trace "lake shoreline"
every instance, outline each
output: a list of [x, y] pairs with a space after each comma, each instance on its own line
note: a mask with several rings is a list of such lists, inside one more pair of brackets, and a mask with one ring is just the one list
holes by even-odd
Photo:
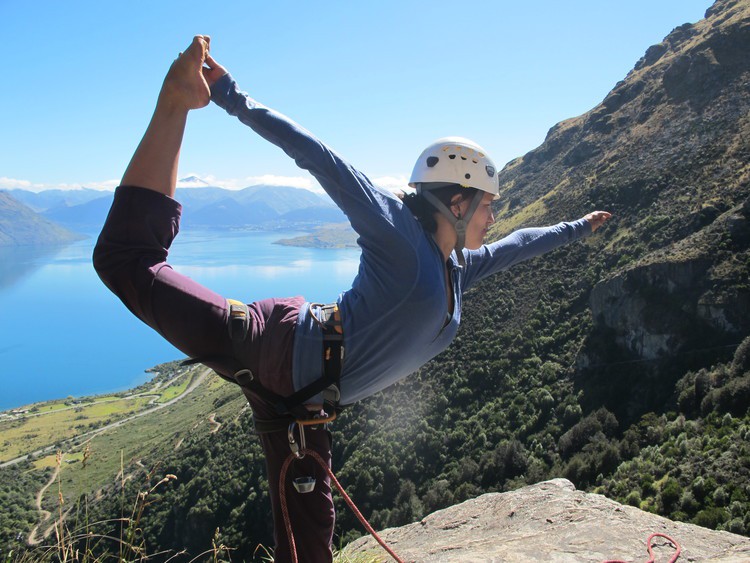
[[[0, 402], [0, 411], [10, 411], [48, 400], [124, 391], [140, 384], [149, 378], [147, 371], [154, 366], [182, 357], [183, 353], [135, 316], [102, 283], [92, 266], [91, 260], [95, 239], [91, 238], [63, 247], [41, 250], [28, 250], [8, 253], [8, 260], [0, 264], [0, 344], [0, 388], [4, 389]], [[222, 296], [250, 303], [264, 299], [302, 295], [309, 301], [330, 302], [350, 286], [359, 268], [359, 249], [326, 249], [293, 247], [274, 244], [277, 240], [306, 234], [299, 231], [241, 232], [190, 231], [181, 233], [169, 250], [169, 264], [177, 271]]]

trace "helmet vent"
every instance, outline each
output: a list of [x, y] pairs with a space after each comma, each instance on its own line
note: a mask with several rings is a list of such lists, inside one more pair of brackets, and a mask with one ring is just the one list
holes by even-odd
[[465, 161], [468, 159], [464, 156], [461, 156], [461, 158], [464, 162]]
[[465, 175], [465, 179], [467, 179], [467, 180], [471, 178], [471, 174], [467, 173]]
[[455, 159], [456, 157], [456, 155], [454, 154], [450, 154], [449, 157], [451, 159]]
[[426, 162], [427, 166], [431, 168], [435, 166], [438, 162], [440, 158], [433, 156], [431, 156], [427, 158]]

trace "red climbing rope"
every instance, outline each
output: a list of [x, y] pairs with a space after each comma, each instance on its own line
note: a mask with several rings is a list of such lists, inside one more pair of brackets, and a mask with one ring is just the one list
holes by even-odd
[[[681, 547], [678, 542], [666, 535], [661, 533], [652, 533], [647, 540], [647, 549], [650, 559], [645, 563], [655, 563], [655, 557], [652, 546], [652, 540], [656, 537], [661, 537], [667, 540], [675, 547], [676, 551], [668, 563], [675, 563], [678, 559], [681, 553]], [[602, 563], [627, 563], [627, 562], [620, 560], [609, 560]]]
[[[405, 563], [380, 537], [361, 513], [336, 478], [328, 465], [318, 453], [309, 449], [303, 449], [298, 453], [303, 457], [308, 454], [315, 459], [327, 473], [334, 484], [348, 505], [365, 528], [396, 562], [401, 563]], [[298, 457], [293, 453], [287, 457], [282, 467], [280, 478], [280, 500], [282, 512], [286, 528], [293, 563], [298, 563], [296, 548], [286, 502], [286, 491], [285, 480], [289, 464]]]

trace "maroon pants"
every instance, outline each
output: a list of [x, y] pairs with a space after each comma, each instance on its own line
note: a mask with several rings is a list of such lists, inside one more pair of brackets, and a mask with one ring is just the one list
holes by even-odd
[[[289, 443], [287, 428], [278, 431], [259, 433], [265, 455], [274, 525], [275, 562], [282, 563], [292, 561], [288, 534], [281, 507], [280, 487], [285, 487], [289, 520], [296, 546], [297, 557], [300, 563], [329, 563], [333, 557], [331, 548], [335, 518], [330, 479], [327, 473], [311, 455], [292, 461], [286, 475], [285, 483], [280, 483], [282, 465], [292, 453]], [[280, 303], [273, 300], [267, 300], [253, 304], [267, 321], [264, 325], [267, 333], [260, 336], [263, 342], [259, 348], [266, 357], [259, 360], [258, 365], [273, 365], [274, 369], [260, 370], [258, 380], [264, 387], [284, 396], [293, 393], [291, 366], [292, 343], [298, 308], [290, 308], [287, 302]], [[304, 430], [306, 447], [318, 453], [331, 468], [331, 433], [321, 424], [315, 430], [308, 427]], [[252, 392], [244, 391], [253, 411], [254, 418], [261, 421], [275, 420], [279, 417], [272, 405]], [[314, 491], [307, 493], [298, 493], [292, 482], [299, 477], [314, 477], [316, 481]], [[299, 442], [296, 432], [295, 439]]]
[[[317, 461], [310, 456], [292, 461], [282, 486], [279, 482], [282, 466], [287, 458], [292, 454], [288, 441], [287, 430], [259, 434], [265, 455], [274, 523], [275, 561], [281, 563], [291, 561], [289, 541], [280, 503], [280, 486], [286, 487], [287, 507], [299, 562], [315, 563], [333, 561], [331, 547], [335, 517], [330, 478]], [[313, 428], [305, 427], [306, 448], [316, 451], [330, 467], [331, 463], [331, 434], [323, 425]], [[255, 417], [260, 420], [271, 420], [278, 417], [270, 405], [254, 395], [246, 393]], [[314, 477], [316, 481], [314, 491], [307, 493], [298, 493], [293, 485], [293, 480], [299, 477]], [[298, 441], [298, 435], [295, 431], [294, 437]]]
[[[299, 308], [304, 302], [303, 298], [269, 299], [249, 304], [249, 330], [243, 346], [235, 350], [228, 331], [228, 306], [224, 298], [176, 271], [167, 262], [168, 249], [177, 233], [181, 209], [176, 201], [150, 190], [122, 185], [116, 191], [113, 204], [94, 251], [94, 267], [102, 280], [134, 314], [191, 358], [226, 357], [207, 364], [221, 374], [231, 376], [237, 364], [251, 370], [263, 386], [274, 392], [285, 396], [292, 393], [292, 355], [295, 329]], [[327, 474], [309, 457], [293, 463], [288, 480], [301, 476], [316, 476], [317, 482], [314, 492], [302, 494], [288, 488], [288, 506], [300, 562], [328, 562], [332, 560], [331, 544], [334, 524], [334, 508]], [[291, 557], [279, 501], [279, 479], [281, 466], [290, 452], [286, 432], [274, 432], [260, 437], [265, 452], [273, 514], [277, 562], [288, 562]], [[331, 455], [331, 438], [326, 430], [306, 431], [307, 447], [316, 450], [330, 466]], [[277, 418], [273, 408], [259, 397], [247, 394], [256, 418], [263, 420]]]

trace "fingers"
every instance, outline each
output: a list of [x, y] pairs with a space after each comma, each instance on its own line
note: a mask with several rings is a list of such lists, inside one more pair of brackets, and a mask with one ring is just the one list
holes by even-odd
[[205, 63], [208, 67], [210, 69], [217, 69], [223, 71], [224, 74], [228, 71], [223, 66], [216, 62], [214, 58], [209, 54], [206, 55]]
[[592, 232], [596, 231], [600, 227], [612, 216], [610, 212], [602, 211], [595, 211], [590, 213], [584, 217], [591, 225]]
[[228, 73], [225, 67], [216, 62], [211, 55], [207, 55], [205, 61], [205, 65], [202, 69], [203, 75], [209, 86], [211, 86], [224, 75]]

